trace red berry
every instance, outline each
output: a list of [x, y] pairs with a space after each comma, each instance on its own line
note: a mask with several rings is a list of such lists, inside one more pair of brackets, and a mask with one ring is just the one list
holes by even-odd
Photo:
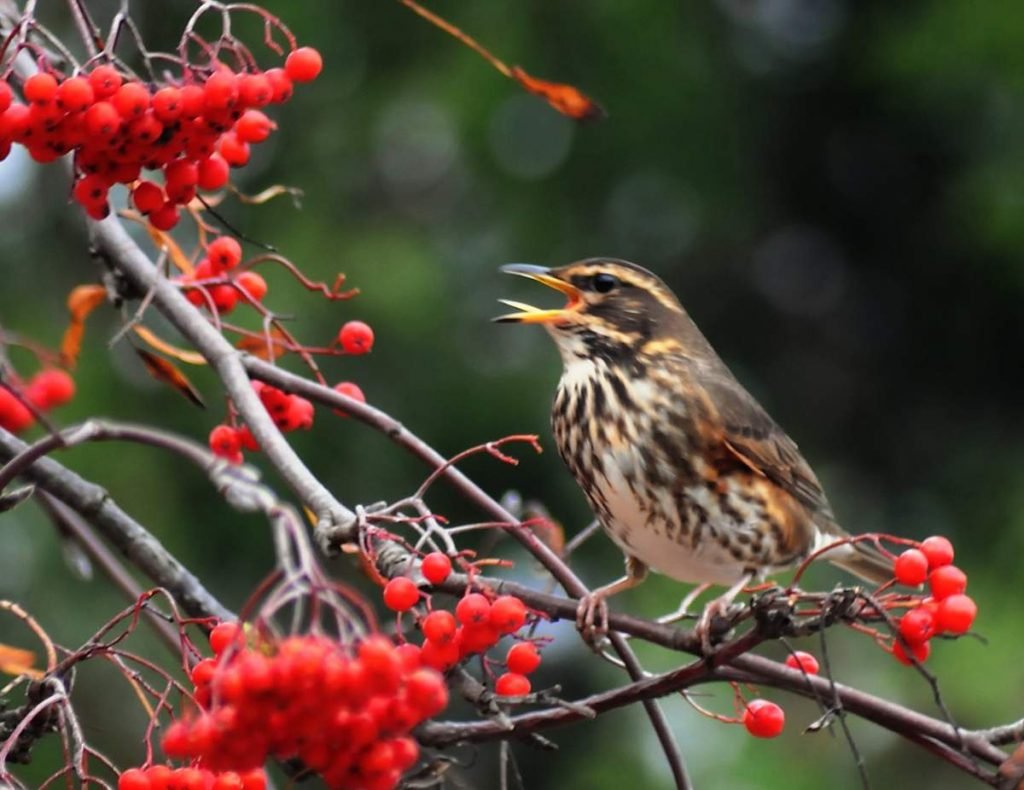
[[743, 724], [751, 735], [761, 738], [774, 738], [781, 734], [784, 728], [785, 716], [783, 709], [775, 703], [764, 699], [756, 699], [747, 704], [743, 717]]
[[203, 88], [199, 85], [191, 84], [182, 87], [180, 96], [181, 104], [181, 117], [185, 119], [194, 119], [202, 114], [205, 95]]
[[919, 549], [911, 548], [900, 554], [894, 562], [894, 575], [898, 582], [907, 586], [917, 586], [923, 583], [927, 578], [929, 562], [927, 556]]
[[238, 300], [238, 294], [236, 290], [233, 286], [225, 284], [211, 286], [209, 289], [210, 296], [217, 313], [222, 314], [226, 314], [232, 311], [236, 305]]
[[421, 564], [421, 572], [426, 580], [434, 585], [438, 585], [444, 582], [450, 574], [452, 569], [452, 564], [448, 556], [441, 552], [431, 552], [424, 557]]
[[65, 371], [58, 369], [47, 369], [39, 372], [32, 378], [26, 391], [26, 398], [39, 408], [44, 410], [64, 405], [74, 397], [75, 391], [75, 384], [73, 378]]
[[935, 635], [936, 630], [935, 617], [929, 608], [919, 607], [906, 612], [899, 620], [899, 633], [909, 644], [913, 645], [925, 642]]
[[461, 655], [459, 647], [454, 641], [443, 643], [439, 643], [428, 640], [422, 645], [420, 658], [424, 666], [440, 671], [445, 671], [453, 667], [459, 662]]
[[525, 604], [518, 598], [510, 595], [504, 595], [499, 597], [492, 603], [489, 618], [490, 624], [496, 628], [501, 634], [510, 634], [522, 627], [526, 623], [527, 611]]
[[405, 680], [405, 690], [411, 704], [419, 711], [423, 718], [428, 718], [441, 712], [446, 706], [448, 702], [448, 691], [443, 679], [437, 672], [430, 669], [418, 669], [410, 674]]
[[205, 190], [214, 190], [219, 189], [227, 183], [229, 178], [229, 166], [225, 159], [216, 152], [198, 162], [198, 188]]
[[255, 301], [261, 301], [265, 295], [268, 289], [267, 283], [262, 276], [255, 272], [251, 271], [240, 272], [236, 279], [237, 285]]
[[932, 536], [922, 541], [920, 548], [927, 558], [931, 569], [935, 569], [942, 566], [952, 563], [954, 556], [954, 549], [951, 543], [947, 538], [940, 536]]
[[414, 582], [407, 577], [396, 577], [388, 581], [384, 588], [383, 596], [386, 606], [394, 611], [399, 612], [405, 611], [411, 608], [418, 602], [420, 595], [419, 591]]
[[455, 613], [457, 618], [462, 625], [485, 624], [489, 622], [491, 605], [489, 601], [484, 595], [477, 593], [469, 593], [462, 598], [456, 606]]
[[232, 107], [236, 102], [238, 98], [239, 85], [236, 75], [229, 71], [223, 70], [212, 74], [207, 80], [203, 88], [204, 94], [204, 112], [207, 114]]
[[[910, 649], [913, 656], [920, 663], [924, 663], [927, 659], [931, 651], [930, 641], [926, 641], [910, 645]], [[906, 652], [901, 642], [897, 639], [893, 644], [891, 650], [894, 657], [901, 663], [905, 665], [912, 665], [913, 662]]]
[[240, 450], [240, 441], [234, 428], [224, 424], [214, 426], [209, 436], [208, 443], [212, 452], [219, 457], [226, 458], [232, 458], [236, 456]]
[[[336, 392], [344, 396], [361, 403], [365, 403], [366, 399], [360, 387], [354, 383], [350, 382], [341, 382], [332, 387]], [[342, 409], [334, 409], [334, 413], [342, 418], [350, 416]]]
[[99, 65], [87, 76], [93, 91], [96, 99], [104, 99], [113, 95], [120, 87], [123, 81], [121, 75], [114, 67], [107, 65]]
[[407, 642], [395, 647], [396, 654], [399, 658], [404, 671], [411, 672], [418, 668], [422, 665], [421, 656], [421, 650], [420, 646]]
[[421, 629], [426, 639], [434, 642], [443, 643], [448, 642], [454, 638], [457, 628], [457, 622], [455, 617], [451, 612], [444, 610], [435, 610], [426, 616], [421, 625]]
[[811, 654], [803, 651], [796, 651], [786, 656], [785, 663], [788, 667], [799, 670], [808, 675], [817, 675], [820, 669], [818, 660]]
[[358, 321], [349, 321], [343, 325], [339, 331], [338, 340], [346, 354], [358, 355], [367, 353], [373, 348], [374, 334], [372, 328], [364, 322]]
[[8, 83], [4, 81], [0, 81], [0, 113], [6, 112], [7, 109], [11, 106], [13, 99], [13, 93]]
[[133, 203], [138, 210], [144, 214], [147, 214], [157, 210], [165, 203], [165, 197], [163, 191], [157, 184], [151, 181], [146, 180], [139, 182], [132, 191], [131, 195]]
[[93, 102], [95, 97], [93, 88], [88, 79], [84, 77], [71, 77], [59, 85], [56, 92], [57, 104], [68, 113], [75, 113], [87, 109]]
[[237, 240], [229, 236], [220, 236], [209, 244], [207, 250], [207, 256], [211, 263], [214, 272], [223, 272], [233, 268], [240, 263], [242, 256], [241, 246]]
[[100, 100], [87, 109], [85, 115], [85, 130], [94, 138], [112, 138], [119, 130], [122, 123], [121, 117], [114, 105], [110, 102]]
[[272, 68], [265, 73], [272, 90], [272, 96], [271, 101], [276, 104], [286, 102], [291, 98], [293, 91], [293, 86], [291, 78], [287, 75], [284, 69], [278, 68]]
[[23, 87], [23, 94], [26, 100], [32, 103], [47, 103], [53, 101], [57, 95], [58, 85], [56, 78], [49, 73], [39, 72], [28, 77], [25, 81]]
[[496, 644], [501, 639], [501, 633], [491, 623], [486, 623], [465, 625], [459, 631], [456, 638], [459, 646], [461, 655], [465, 656], [477, 653], [484, 653]]
[[928, 582], [934, 599], [941, 600], [952, 595], [961, 594], [965, 591], [967, 584], [967, 575], [955, 565], [944, 565], [932, 571], [929, 575]]
[[148, 218], [151, 225], [158, 230], [167, 231], [173, 228], [178, 222], [180, 218], [179, 212], [177, 207], [172, 201], [168, 201], [158, 209], [150, 213]]
[[162, 739], [162, 747], [165, 754], [171, 758], [184, 758], [189, 756], [190, 750], [190, 735], [188, 723], [182, 720], [176, 720], [169, 725]]
[[270, 103], [273, 97], [273, 88], [269, 79], [263, 74], [246, 74], [239, 79], [239, 103], [247, 107], [257, 108], [265, 106]]
[[945, 598], [939, 603], [936, 618], [936, 624], [939, 631], [957, 634], [966, 633], [972, 625], [977, 614], [977, 607], [974, 601], [968, 596], [961, 594], [954, 594]]
[[514, 645], [509, 649], [506, 659], [506, 664], [509, 672], [524, 675], [528, 675], [537, 669], [541, 662], [541, 656], [533, 642], [521, 642]]
[[301, 47], [288, 55], [285, 64], [285, 72], [290, 79], [296, 82], [306, 82], [314, 80], [322, 70], [322, 58], [318, 51], [311, 47]]
[[252, 109], [246, 111], [235, 124], [234, 130], [239, 140], [249, 143], [260, 143], [267, 139], [276, 126], [265, 114], [258, 110]]
[[150, 106], [150, 95], [145, 86], [137, 82], [124, 83], [113, 95], [112, 100], [113, 105], [121, 117], [126, 120], [130, 120], [140, 118]]
[[72, 188], [75, 199], [84, 206], [99, 205], [106, 203], [110, 183], [104, 178], [96, 174], [88, 174], [79, 179]]
[[218, 148], [218, 152], [229, 165], [233, 167], [242, 167], [249, 161], [250, 153], [250, 147], [248, 143], [243, 141], [233, 132], [228, 132], [221, 136]]
[[288, 427], [282, 428], [284, 430], [308, 430], [312, 427], [314, 419], [314, 406], [309, 400], [293, 394], [289, 400], [288, 408], [284, 417], [284, 421]]
[[192, 669], [190, 673], [190, 678], [194, 685], [198, 687], [210, 683], [216, 673], [218, 664], [215, 659], [206, 658], [198, 662]]
[[512, 672], [506, 672], [497, 678], [495, 682], [495, 693], [501, 696], [523, 696], [529, 694], [531, 690], [531, 681], [524, 675]]
[[143, 770], [136, 768], [130, 768], [122, 773], [118, 778], [118, 790], [152, 790], [152, 786], [150, 780]]
[[244, 773], [242, 775], [243, 790], [266, 790], [266, 776], [262, 768], [257, 768]]
[[244, 784], [240, 775], [233, 771], [227, 771], [216, 776], [211, 786], [211, 790], [244, 790]]
[[152, 99], [152, 110], [157, 119], [166, 124], [175, 123], [183, 114], [182, 90], [173, 86], [167, 86], [156, 91]]

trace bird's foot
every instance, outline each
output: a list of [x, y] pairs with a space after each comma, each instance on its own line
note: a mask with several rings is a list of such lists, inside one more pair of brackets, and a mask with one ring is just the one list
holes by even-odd
[[705, 656], [710, 655], [714, 652], [715, 645], [723, 640], [732, 628], [732, 624], [729, 614], [732, 607], [731, 602], [721, 597], [711, 601], [706, 605], [695, 626], [694, 633], [700, 640], [702, 651]]
[[582, 597], [579, 601], [576, 614], [576, 627], [584, 641], [593, 649], [597, 650], [607, 638], [608, 630], [608, 607], [605, 599], [607, 595], [598, 590]]

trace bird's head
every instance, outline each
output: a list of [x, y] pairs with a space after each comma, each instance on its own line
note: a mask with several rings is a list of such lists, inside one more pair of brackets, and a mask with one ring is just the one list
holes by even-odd
[[680, 322], [687, 321], [683, 309], [674, 294], [656, 275], [635, 264], [616, 259], [592, 258], [551, 269], [531, 264], [509, 264], [502, 267], [501, 271], [535, 280], [566, 295], [567, 303], [561, 308], [543, 309], [512, 300], [500, 300], [517, 311], [494, 318], [498, 322], [542, 324], [554, 338], [567, 362], [571, 355], [581, 356], [588, 352], [636, 352], [651, 340], [678, 335]]

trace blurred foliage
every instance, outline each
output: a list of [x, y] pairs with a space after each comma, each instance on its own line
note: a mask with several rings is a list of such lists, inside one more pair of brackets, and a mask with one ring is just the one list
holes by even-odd
[[[1011, 0], [979, 4], [834, 0], [431, 3], [432, 8], [535, 75], [576, 84], [602, 102], [611, 116], [599, 125], [576, 126], [505, 80], [472, 53], [395, 3], [289, 3], [267, 4], [325, 57], [325, 73], [276, 114], [281, 129], [240, 176], [246, 190], [283, 182], [304, 189], [301, 211], [282, 200], [258, 207], [228, 204], [223, 216], [247, 235], [273, 244], [311, 275], [327, 280], [341, 270], [363, 293], [351, 302], [326, 303], [273, 274], [269, 298], [308, 343], [325, 342], [349, 317], [367, 320], [378, 333], [372, 356], [325, 361], [328, 378], [357, 380], [369, 397], [447, 455], [508, 433], [539, 432], [550, 449], [547, 412], [559, 370], [556, 352], [540, 330], [491, 325], [498, 296], [523, 296], [529, 286], [500, 277], [496, 267], [513, 259], [555, 264], [599, 254], [633, 259], [663, 275], [737, 374], [797, 440], [822, 476], [841, 520], [850, 530], [953, 537], [981, 608], [978, 629], [990, 640], [937, 645], [933, 664], [952, 708], [967, 727], [1018, 719], [1024, 684], [1018, 656], [1024, 628], [1012, 602], [1024, 541], [1024, 368], [1021, 364], [1024, 224], [1024, 18]], [[105, 445], [70, 452], [61, 459], [103, 485], [235, 608], [272, 563], [267, 525], [230, 512], [197, 472], [149, 448]], [[60, 340], [65, 292], [98, 274], [60, 172], [11, 159], [0, 168], [0, 321], [52, 346]], [[676, 698], [665, 703], [699, 786], [743, 788], [857, 787], [854, 763], [840, 736], [799, 734], [818, 714], [812, 706], [789, 701], [789, 731], [777, 742], [755, 742], [740, 730], [705, 720]], [[0, 517], [0, 596], [19, 600], [64, 644], [77, 644], [121, 605], [104, 580], [81, 581], [68, 572], [53, 534], [37, 510], [26, 507]], [[130, 350], [105, 346], [118, 321], [110, 315], [92, 320], [77, 375], [81, 394], [62, 417], [69, 422], [94, 414], [151, 422], [201, 438], [223, 416], [215, 381], [205, 370], [195, 376], [210, 405], [204, 414], [147, 379]], [[563, 751], [541, 761], [524, 746], [514, 746], [526, 787], [663, 787], [668, 775], [639, 709], [551, 733]], [[313, 431], [293, 442], [329, 486], [349, 504], [394, 498], [411, 491], [425, 474], [419, 463], [360, 425], [321, 414]], [[583, 500], [553, 450], [513, 468], [480, 457], [465, 470], [496, 496], [509, 488], [543, 502], [573, 532], [590, 520]], [[926, 684], [856, 635], [835, 631], [828, 642], [837, 678], [934, 712]], [[924, 788], [965, 783], [923, 752], [862, 722], [851, 723], [872, 777], [889, 787]], [[88, 736], [117, 760], [138, 760], [138, 714], [123, 685], [90, 685], [80, 682]], [[573, 696], [623, 681], [566, 634], [539, 676]], [[155, 46], [171, 44], [191, 4], [133, 4], [134, 13]], [[616, 601], [624, 610], [652, 616], [673, 609], [684, 589], [657, 578]], [[582, 574], [595, 585], [618, 573], [618, 554], [597, 537], [577, 557]], [[495, 786], [494, 749], [484, 748], [466, 774], [469, 787]], [[478, 517], [467, 505], [438, 487], [431, 504], [454, 520]], [[710, 687], [700, 703], [728, 711], [730, 692]], [[680, 657], [644, 650], [651, 668], [673, 666]], [[0, 640], [30, 643], [5, 620]], [[824, 587], [839, 580], [824, 568], [812, 577]], [[40, 778], [54, 752], [39, 753]]]

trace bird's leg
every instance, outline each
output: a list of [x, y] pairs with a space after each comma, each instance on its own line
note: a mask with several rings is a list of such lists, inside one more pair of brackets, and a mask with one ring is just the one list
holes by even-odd
[[705, 655], [709, 655], [712, 651], [712, 628], [715, 618], [726, 616], [733, 601], [742, 590], [749, 584], [754, 576], [746, 574], [723, 594], [709, 602], [705, 607], [695, 627], [695, 634], [700, 638], [702, 649]]
[[682, 600], [677, 609], [670, 613], [657, 618], [656, 622], [660, 624], [671, 624], [683, 619], [689, 615], [689, 610], [696, 599], [713, 585], [706, 583], [694, 587]]
[[643, 581], [647, 575], [647, 566], [634, 557], [627, 555], [625, 559], [626, 575], [583, 596], [579, 601], [576, 620], [577, 628], [588, 643], [595, 644], [608, 633], [608, 612], [606, 598], [634, 587]]

